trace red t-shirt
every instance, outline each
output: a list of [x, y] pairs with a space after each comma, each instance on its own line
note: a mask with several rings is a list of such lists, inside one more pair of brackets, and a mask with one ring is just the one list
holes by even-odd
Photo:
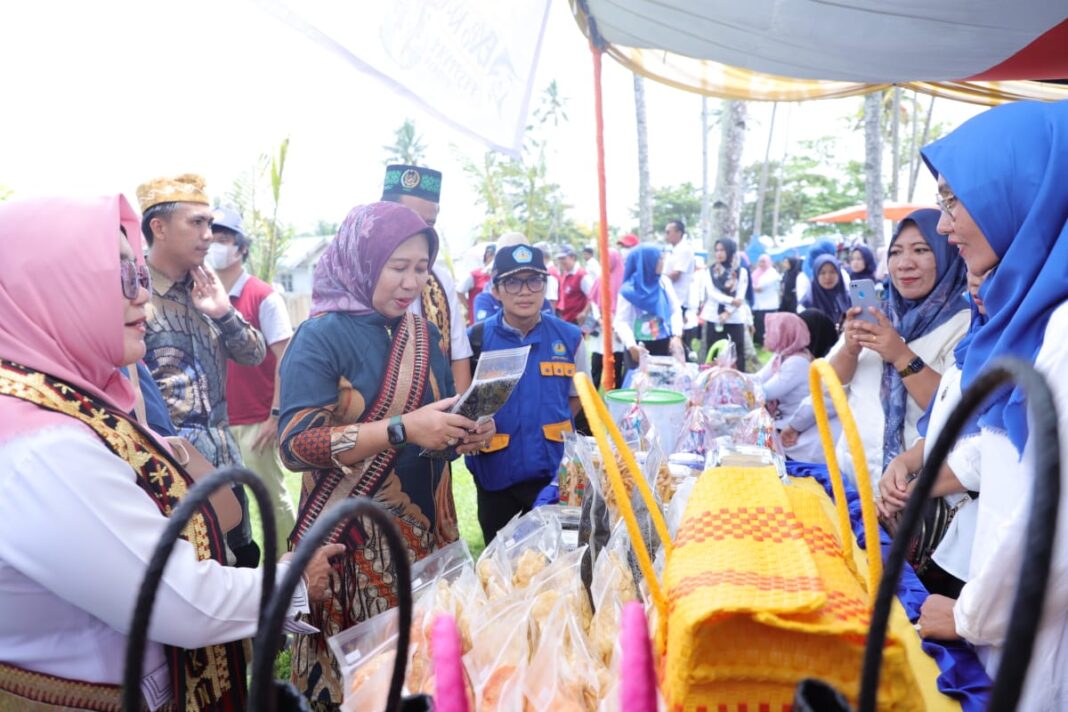
[[[258, 366], [244, 366], [228, 360], [227, 375], [227, 402], [230, 425], [241, 425], [261, 423], [269, 418], [274, 394], [274, 381], [277, 361], [269, 346], [264, 359]], [[251, 275], [247, 280], [239, 297], [230, 297], [234, 308], [256, 329], [262, 331], [259, 315], [261, 303], [273, 292], [272, 286]]]
[[473, 281], [473, 287], [468, 293], [468, 321], [469, 325], [473, 325], [475, 312], [474, 307], [474, 300], [476, 296], [482, 292], [491, 279], [491, 275], [485, 272], [483, 268], [477, 268], [470, 273]]

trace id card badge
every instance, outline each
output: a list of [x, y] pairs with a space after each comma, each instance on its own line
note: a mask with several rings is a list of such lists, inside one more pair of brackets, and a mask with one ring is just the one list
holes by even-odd
[[636, 319], [634, 325], [634, 332], [636, 341], [655, 341], [666, 337], [663, 320], [654, 314], [644, 314]]

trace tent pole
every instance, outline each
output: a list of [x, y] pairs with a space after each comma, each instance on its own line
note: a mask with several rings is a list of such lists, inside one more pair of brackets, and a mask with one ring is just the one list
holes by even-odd
[[600, 289], [602, 332], [604, 343], [603, 365], [601, 383], [605, 391], [611, 390], [616, 387], [614, 376], [615, 359], [613, 349], [612, 311], [615, 305], [610, 304], [611, 296], [608, 277], [609, 259], [604, 135], [601, 71], [602, 67], [602, 51], [591, 42], [590, 46], [593, 59], [596, 132], [599, 221], [598, 249], [602, 270]]

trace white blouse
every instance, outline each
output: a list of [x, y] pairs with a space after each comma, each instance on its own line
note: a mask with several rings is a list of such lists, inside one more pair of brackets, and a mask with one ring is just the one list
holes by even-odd
[[780, 304], [780, 290], [781, 276], [777, 270], [773, 267], [765, 270], [758, 279], [754, 280], [754, 300], [753, 309], [757, 311], [773, 311], [778, 309]]
[[[948, 504], [958, 508], [932, 558], [939, 566], [958, 579], [968, 581], [972, 546], [975, 533], [978, 506], [965, 492], [946, 496]], [[924, 444], [923, 461], [927, 461], [935, 443], [950, 415], [959, 403], [962, 395], [960, 386], [962, 373], [954, 362], [944, 371], [932, 408]], [[946, 462], [957, 478], [966, 488], [974, 491], [978, 491], [980, 448], [978, 435], [959, 439], [947, 457]]]
[[[96, 683], [121, 684], [128, 628], [146, 566], [168, 521], [137, 483], [132, 469], [83, 426], [73, 423], [43, 429], [0, 444], [0, 612], [0, 660], [32, 671]], [[180, 539], [172, 553], [160, 584], [148, 634], [143, 690], [162, 683], [163, 695], [150, 700], [154, 709], [170, 696], [163, 645], [191, 648], [249, 638], [255, 634], [260, 601], [261, 569], [225, 567], [214, 561], [197, 561], [192, 545]], [[299, 609], [307, 612], [303, 583], [298, 589]]]
[[[1009, 628], [1011, 611], [1024, 553], [1025, 532], [1029, 518], [1035, 448], [1045, 446], [1030, 436], [1021, 459], [1004, 433], [985, 428], [981, 432], [981, 482], [976, 533], [971, 558], [970, 580], [964, 587], [954, 609], [956, 628], [960, 635], [977, 646], [989, 674], [994, 675], [999, 661], [999, 652]], [[1068, 338], [1068, 302], [1055, 309], [1046, 328], [1046, 336], [1035, 361], [1035, 367], [1047, 377], [1057, 405], [1061, 453], [1061, 487], [1055, 549], [1040, 626], [1034, 645], [1027, 679], [1018, 710], [1068, 710], [1068, 455]]]
[[[763, 383], [766, 399], [770, 401], [777, 401], [776, 428], [781, 430], [792, 424], [792, 419], [809, 396], [809, 369], [811, 361], [805, 355], [795, 354], [784, 359], [778, 372], [772, 374], [772, 360], [755, 375]], [[823, 464], [826, 460], [821, 443], [818, 427], [810, 427], [800, 432], [796, 445], [784, 448], [785, 454], [790, 458], [798, 461]], [[832, 406], [828, 406], [828, 412], [833, 435], [836, 439], [840, 431], [840, 425]]]
[[[876, 488], [883, 471], [883, 434], [885, 418], [881, 400], [881, 387], [884, 362], [879, 354], [869, 349], [862, 349], [851, 383], [844, 385], [863, 447], [872, 484]], [[970, 310], [962, 310], [934, 330], [910, 342], [908, 347], [933, 370], [942, 373], [955, 362], [953, 352], [956, 345], [967, 332], [970, 322]], [[917, 423], [925, 411], [911, 397], [907, 397], [903, 441], [906, 445], [914, 442], [918, 436]], [[842, 473], [855, 481], [856, 473], [845, 437], [839, 437], [836, 446], [836, 454]], [[803, 412], [799, 412], [794, 427], [800, 432], [815, 422], [810, 403]], [[844, 346], [844, 339], [839, 339], [831, 354]]]
[[[620, 294], [617, 298], [613, 319], [613, 328], [624, 348], [628, 349], [636, 345], [637, 341], [635, 337], [634, 326], [635, 321], [646, 313], [641, 310]], [[682, 305], [677, 298], [672, 284], [666, 275], [662, 275], [659, 283], [661, 288], [665, 290], [668, 298], [671, 310], [670, 323], [666, 325], [670, 336], [681, 336], [683, 331]]]

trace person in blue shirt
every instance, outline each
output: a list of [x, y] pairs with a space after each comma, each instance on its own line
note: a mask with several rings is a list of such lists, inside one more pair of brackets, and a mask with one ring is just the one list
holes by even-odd
[[580, 407], [572, 379], [577, 370], [588, 373], [588, 363], [580, 328], [541, 311], [548, 274], [542, 252], [527, 245], [516, 245], [499, 249], [494, 260], [492, 290], [503, 309], [473, 328], [481, 328], [481, 352], [531, 346], [526, 369], [510, 398], [495, 417], [497, 433], [481, 451], [464, 459], [476, 483], [479, 522], [487, 545], [513, 516], [531, 509], [540, 491], [555, 478], [563, 453], [564, 433], [574, 430], [574, 417]]

